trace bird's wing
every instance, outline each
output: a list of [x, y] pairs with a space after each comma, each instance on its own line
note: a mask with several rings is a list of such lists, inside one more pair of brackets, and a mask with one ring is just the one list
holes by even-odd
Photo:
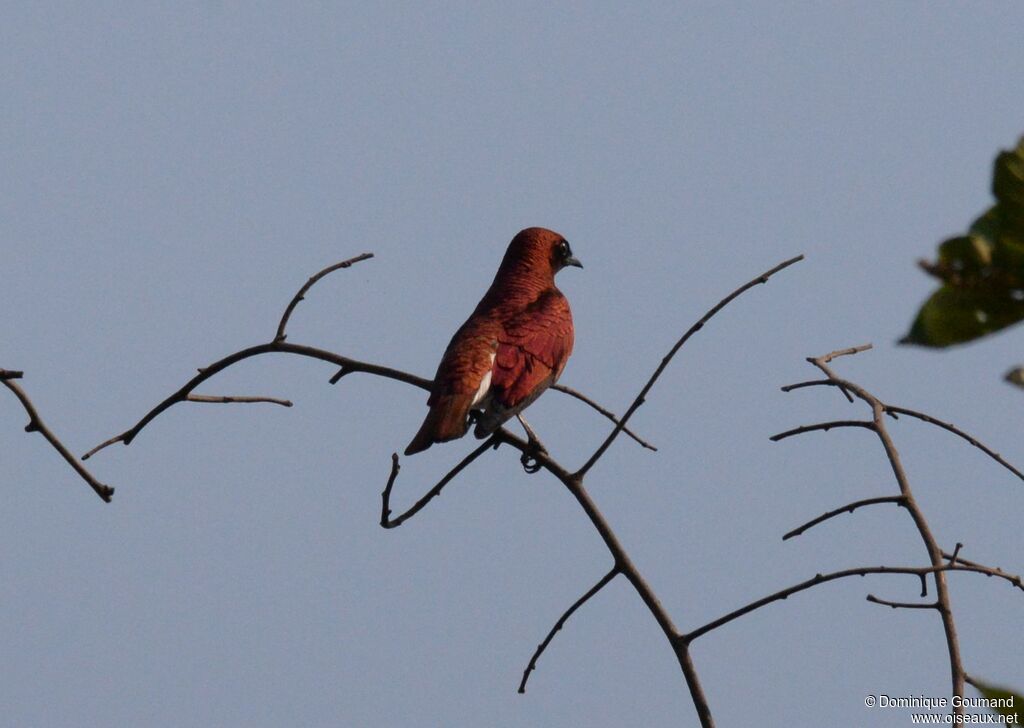
[[498, 345], [491, 381], [491, 394], [506, 408], [514, 407], [532, 394], [539, 385], [552, 383], [560, 375], [573, 348], [574, 337], [571, 313], [567, 300], [557, 289], [549, 289], [524, 309], [507, 320], [498, 335]]
[[471, 317], [454, 335], [444, 355], [436, 373], [428, 402], [430, 409], [419, 430], [405, 450], [406, 456], [429, 448], [434, 442], [442, 442], [461, 437], [465, 434], [468, 424], [467, 416], [470, 409], [486, 390], [491, 374], [492, 365], [496, 355], [496, 325], [476, 317]]
[[497, 344], [496, 326], [483, 326], [472, 318], [455, 334], [449, 345], [435, 375], [434, 383], [428, 404], [433, 405], [439, 397], [457, 395], [475, 395], [483, 379], [491, 370]]

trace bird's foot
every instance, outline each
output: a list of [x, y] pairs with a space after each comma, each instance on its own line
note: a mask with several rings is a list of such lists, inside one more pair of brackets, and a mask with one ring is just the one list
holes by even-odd
[[547, 455], [548, 451], [539, 438], [523, 417], [520, 415], [516, 415], [527, 434], [528, 438], [528, 443], [526, 449], [521, 456], [520, 461], [524, 469], [529, 475], [538, 472], [542, 466], [538, 459], [540, 455]]

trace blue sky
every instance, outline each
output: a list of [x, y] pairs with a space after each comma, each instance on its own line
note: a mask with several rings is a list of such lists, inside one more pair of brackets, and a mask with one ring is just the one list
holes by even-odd
[[[25, 370], [24, 385], [47, 421], [77, 453], [123, 430], [206, 363], [271, 338], [284, 305], [309, 275], [327, 264], [369, 250], [377, 257], [322, 281], [292, 317], [289, 339], [430, 376], [449, 337], [482, 295], [512, 234], [534, 224], [561, 231], [587, 267], [558, 276], [576, 318], [576, 349], [561, 381], [622, 412], [679, 333], [734, 287], [797, 252], [808, 259], [732, 305], [681, 352], [632, 423], [661, 449], [653, 455], [622, 438], [587, 478], [592, 494], [680, 626], [687, 629], [820, 571], [866, 564], [924, 564], [925, 553], [904, 512], [886, 506], [853, 514], [783, 544], [781, 534], [827, 509], [895, 490], [880, 448], [865, 432], [833, 432], [772, 445], [767, 436], [798, 424], [855, 414], [834, 392], [777, 388], [814, 375], [803, 357], [870, 340], [876, 348], [836, 367], [885, 399], [955, 421], [1019, 464], [1021, 395], [999, 379], [1020, 357], [1019, 330], [944, 353], [895, 346], [932, 284], [914, 265], [990, 205], [991, 159], [1024, 133], [1017, 5], [909, 3], [421, 4], [25, 4], [7, 9], [0, 31], [0, 300], [5, 316], [0, 367]], [[677, 667], [654, 622], [625, 582], [616, 582], [577, 613], [544, 656], [525, 696], [515, 691], [529, 655], [560, 613], [609, 568], [608, 556], [571, 497], [547, 475], [525, 476], [512, 452], [491, 453], [406, 526], [386, 532], [376, 524], [391, 453], [405, 446], [425, 413], [422, 391], [356, 374], [330, 387], [330, 366], [274, 355], [248, 361], [204, 386], [203, 394], [274, 394], [296, 405], [177, 405], [126, 447], [109, 448], [88, 463], [118, 494], [105, 506], [38, 437], [22, 434], [25, 416], [10, 395], [0, 409], [5, 506], [0, 511], [0, 706], [12, 725], [604, 726], [697, 724]], [[914, 599], [915, 578], [875, 578], [827, 585], [747, 617], [698, 641], [693, 654], [719, 725], [907, 725], [906, 711], [863, 708], [865, 694], [945, 696], [949, 687], [944, 645], [935, 615], [869, 605], [863, 595]], [[905, 421], [892, 430], [921, 505], [945, 547], [963, 541], [965, 557], [1024, 572], [1024, 484], [947, 434]], [[951, 591], [968, 672], [1024, 685], [1020, 593], [985, 578], [956, 574]], [[531, 407], [530, 420], [560, 461], [579, 465], [608, 432], [606, 420], [552, 392]], [[407, 504], [474, 445], [460, 441], [405, 460], [394, 499]]]

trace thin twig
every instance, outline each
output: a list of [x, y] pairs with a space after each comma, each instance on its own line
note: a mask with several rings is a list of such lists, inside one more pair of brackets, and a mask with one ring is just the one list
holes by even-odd
[[[874, 431], [882, 445], [903, 499], [902, 504], [911, 517], [926, 549], [930, 563], [936, 570], [933, 574], [936, 590], [935, 608], [941, 616], [948, 652], [953, 696], [963, 697], [964, 688], [964, 672], [955, 622], [953, 618], [951, 602], [944, 570], [937, 568], [943, 566], [942, 553], [926, 519], [913, 495], [909, 481], [894, 443], [886, 427], [885, 418], [888, 413], [895, 416], [902, 410], [888, 408], [881, 400], [860, 386], [836, 376], [826, 364], [834, 357], [860, 351], [865, 347], [854, 347], [847, 350], [841, 350], [821, 357], [809, 358], [808, 361], [825, 373], [828, 378], [849, 395], [851, 393], [870, 407], [872, 412], [871, 423], [860, 423]], [[819, 425], [808, 428], [800, 428], [771, 438], [776, 440], [811, 429], [828, 429]], [[954, 706], [954, 714], [961, 715], [965, 712], [961, 703]]]
[[[662, 630], [672, 648], [684, 677], [702, 728], [713, 728], [714, 721], [687, 644], [678, 641], [679, 630], [649, 584], [631, 559], [607, 520], [583, 485], [583, 476], [578, 473], [570, 473], [546, 453], [536, 453], [536, 462], [560, 481], [575, 498], [598, 533], [613, 559], [613, 567], [629, 581]], [[530, 444], [502, 427], [491, 436], [497, 438], [500, 444], [509, 444], [524, 453], [528, 450]]]
[[537, 647], [524, 671], [518, 691], [521, 695], [526, 692], [526, 685], [532, 671], [536, 669], [537, 662], [555, 636], [562, 628], [573, 613], [614, 579], [619, 573], [617, 569], [613, 568], [582, 596], [567, 609], [556, 622], [545, 638]]
[[[812, 380], [800, 382], [780, 387], [780, 390], [787, 393], [798, 389], [819, 386], [827, 386], [838, 387], [838, 384], [834, 381], [825, 379], [827, 380]], [[847, 394], [845, 390], [842, 391]]]
[[[832, 360], [841, 356], [853, 355], [860, 352], [868, 350], [872, 348], [872, 344], [869, 343], [861, 345], [833, 351], [825, 355], [818, 357], [808, 357], [807, 361], [821, 370], [831, 380], [837, 380], [831, 369], [827, 366]], [[854, 397], [840, 383], [838, 387], [843, 394], [850, 403], [854, 403]]]
[[873, 603], [890, 607], [894, 609], [898, 608], [913, 609], [940, 609], [940, 602], [919, 603], [897, 602], [888, 600], [877, 597], [872, 594], [867, 594], [866, 600]]
[[[975, 566], [983, 566], [976, 562], [965, 559], [959, 556], [959, 548], [956, 548], [952, 554], [943, 551], [942, 554], [943, 558], [948, 560], [953, 563]], [[997, 567], [991, 567], [998, 571], [1003, 571]], [[961, 546], [958, 542], [958, 547]]]
[[335, 385], [342, 378], [352, 371], [347, 367], [343, 366], [328, 380], [331, 385]]
[[777, 442], [790, 437], [797, 435], [815, 431], [828, 431], [834, 428], [851, 427], [856, 427], [865, 428], [871, 430], [875, 430], [875, 425], [872, 421], [856, 420], [838, 420], [834, 421], [825, 422], [802, 426], [774, 435], [769, 438], [772, 442]]
[[[588, 405], [614, 423], [618, 425], [619, 419], [615, 414], [573, 388], [560, 384], [553, 384], [550, 389], [562, 392], [583, 402]], [[643, 447], [656, 452], [658, 448], [641, 438], [627, 427], [623, 427], [623, 432]]]
[[268, 353], [286, 353], [309, 357], [346, 367], [353, 371], [364, 372], [399, 381], [429, 390], [430, 381], [399, 370], [352, 359], [322, 349], [280, 341], [274, 341], [258, 345], [234, 353], [200, 369], [197, 374], [178, 390], [154, 407], [129, 429], [98, 445], [81, 457], [84, 461], [99, 451], [117, 442], [121, 442], [127, 446], [153, 419], [175, 404], [186, 400], [194, 388], [235, 363], [251, 357]]
[[400, 469], [399, 459], [397, 453], [392, 453], [392, 468], [387, 482], [382, 494], [382, 504], [380, 525], [386, 529], [396, 528], [420, 511], [431, 500], [440, 494], [444, 487], [464, 469], [488, 449], [494, 446], [493, 437], [487, 440], [466, 456], [409, 509], [395, 518], [391, 519], [390, 499], [392, 490]]
[[991, 567], [974, 562], [969, 562], [963, 559], [958, 559], [956, 563], [948, 564], [948, 571], [967, 571], [1001, 579], [1006, 581], [1019, 590], [1024, 591], [1024, 579], [1019, 575], [1010, 574], [997, 567]]
[[242, 396], [226, 395], [222, 396], [190, 394], [185, 398], [185, 401], [202, 403], [270, 403], [279, 405], [292, 408], [293, 404], [290, 400], [272, 397], [260, 396]]
[[365, 253], [327, 267], [308, 279], [291, 300], [285, 310], [278, 326], [274, 341], [283, 342], [286, 338], [285, 329], [293, 311], [300, 301], [304, 300], [304, 296], [315, 283], [330, 273], [340, 269], [348, 268], [354, 264], [373, 257], [373, 253]]
[[0, 369], [0, 380], [4, 380], [19, 379], [23, 377], [23, 371], [12, 370]]
[[794, 594], [810, 589], [826, 582], [857, 576], [861, 577], [874, 574], [904, 574], [918, 576], [950, 571], [960, 571], [1000, 577], [1024, 590], [1024, 586], [1018, 585], [1019, 580], [1002, 573], [996, 573], [993, 569], [979, 565], [968, 566], [963, 564], [953, 565], [946, 564], [938, 567], [897, 567], [885, 566], [852, 568], [824, 574], [820, 573], [811, 578], [751, 602], [680, 636], [681, 640], [690, 642], [737, 619], [772, 603], [786, 599]]
[[958, 567], [965, 567], [987, 576], [1000, 578], [1005, 580], [1020, 590], [1024, 591], [1024, 579], [1019, 575], [1010, 574], [999, 567], [993, 567], [959, 557], [957, 553], [951, 554], [942, 551], [942, 557], [949, 561], [950, 565]]
[[[128, 445], [150, 421], [174, 404], [183, 401], [206, 402], [269, 402], [291, 407], [289, 400], [267, 397], [218, 397], [192, 394], [193, 389], [207, 379], [241, 360], [266, 353], [291, 353], [318, 359], [336, 364], [341, 368], [329, 381], [334, 385], [341, 377], [354, 372], [370, 373], [404, 382], [429, 391], [432, 381], [399, 370], [359, 361], [317, 348], [286, 343], [285, 329], [294, 309], [313, 285], [331, 272], [349, 267], [358, 262], [374, 257], [372, 253], [365, 253], [325, 268], [311, 277], [291, 300], [282, 317], [274, 341], [245, 349], [223, 358], [205, 367], [197, 368], [197, 375], [180, 389], [155, 407], [130, 429], [112, 437], [91, 449], [82, 456], [82, 460], [86, 460], [99, 451], [118, 442]], [[556, 388], [588, 404], [601, 413], [617, 422], [614, 415], [582, 394], [561, 385], [555, 385]], [[656, 449], [631, 432], [631, 436], [645, 447]]]
[[[911, 517], [919, 533], [932, 565], [936, 567], [943, 565], [941, 551], [922, 510], [918, 506], [898, 452], [885, 424], [885, 408], [882, 402], [862, 388], [857, 387], [854, 391], [872, 408], [875, 431], [884, 449], [901, 494], [904, 498], [904, 506]], [[945, 575], [942, 571], [936, 571], [933, 577], [936, 590], [936, 608], [940, 615], [946, 640], [949, 659], [952, 694], [961, 698], [964, 693], [964, 670], [956, 627], [953, 616], [950, 596]], [[964, 715], [963, 703], [956, 703], [953, 709], [953, 714]]]
[[[583, 485], [584, 475], [626, 427], [627, 420], [643, 402], [644, 398], [677, 351], [716, 313], [749, 288], [766, 282], [772, 275], [801, 260], [804, 256], [798, 256], [776, 266], [738, 289], [718, 303], [684, 334], [665, 357], [624, 416], [616, 422], [615, 428], [584, 466], [577, 473], [570, 473], [547, 453], [502, 427], [466, 457], [411, 508], [397, 518], [390, 519], [390, 498], [400, 467], [397, 455], [393, 455], [391, 472], [382, 495], [382, 526], [389, 528], [399, 525], [416, 513], [465, 467], [488, 448], [506, 444], [529, 456], [537, 467], [546, 470], [559, 480], [575, 498], [602, 539], [613, 558], [613, 571], [626, 577], [663, 631], [677, 659], [702, 728], [713, 728], [714, 722], [687, 643], [679, 639], [679, 631], [649, 584], [632, 561], [609, 524]], [[115, 442], [130, 443], [147, 424], [177, 402], [186, 401], [197, 386], [229, 366], [248, 358], [266, 353], [291, 353], [327, 361], [341, 368], [331, 379], [332, 384], [351, 372], [364, 372], [400, 381], [429, 390], [431, 381], [402, 371], [362, 362], [312, 347], [295, 345], [285, 342], [285, 328], [291, 312], [313, 284], [330, 270], [346, 267], [343, 263], [327, 269], [310, 279], [288, 305], [273, 341], [236, 352], [199, 370], [196, 376], [152, 409], [130, 429], [99, 445], [83, 457], [89, 456]], [[576, 396], [607, 416], [610, 414], [582, 396]]]
[[[39, 432], [76, 472], [96, 493], [105, 502], [110, 503], [115, 489], [99, 481], [83, 466], [79, 463], [75, 457], [46, 425], [41, 418], [27, 394], [13, 379], [18, 377], [0, 377], [0, 383], [12, 391], [19, 400], [29, 417], [29, 424], [24, 428], [26, 432]], [[20, 377], [22, 372], [13, 372]]]
[[579, 477], [583, 477], [607, 450], [625, 427], [627, 422], [644, 401], [648, 393], [680, 348], [716, 314], [733, 300], [752, 287], [765, 283], [775, 274], [804, 259], [802, 254], [781, 263], [735, 290], [706, 312], [695, 324], [690, 327], [668, 352], [616, 426], [586, 462], [576, 473]]
[[[835, 350], [825, 355], [807, 359], [812, 363], [819, 367], [828, 364], [835, 359], [843, 356], [854, 355], [872, 349], [873, 345], [869, 343]], [[827, 376], [834, 376], [831, 372], [825, 370]]]
[[915, 418], [945, 430], [963, 439], [986, 454], [1020, 479], [1024, 481], [1024, 474], [1008, 462], [998, 453], [992, 450], [972, 436], [952, 424], [943, 421], [926, 414], [907, 408], [889, 405], [884, 405], [885, 409], [890, 412]]
[[849, 503], [839, 508], [827, 512], [817, 517], [790, 531], [783, 536], [783, 541], [800, 535], [814, 526], [843, 513], [852, 513], [859, 508], [870, 505], [884, 503], [896, 503], [902, 505], [903, 501], [903, 496], [886, 496], [860, 500]]

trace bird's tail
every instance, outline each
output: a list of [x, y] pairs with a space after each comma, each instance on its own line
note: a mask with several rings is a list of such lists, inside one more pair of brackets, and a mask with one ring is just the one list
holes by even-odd
[[468, 427], [468, 413], [471, 397], [464, 395], [443, 396], [432, 406], [420, 428], [403, 453], [407, 456], [426, 450], [433, 444], [459, 438], [466, 434]]

